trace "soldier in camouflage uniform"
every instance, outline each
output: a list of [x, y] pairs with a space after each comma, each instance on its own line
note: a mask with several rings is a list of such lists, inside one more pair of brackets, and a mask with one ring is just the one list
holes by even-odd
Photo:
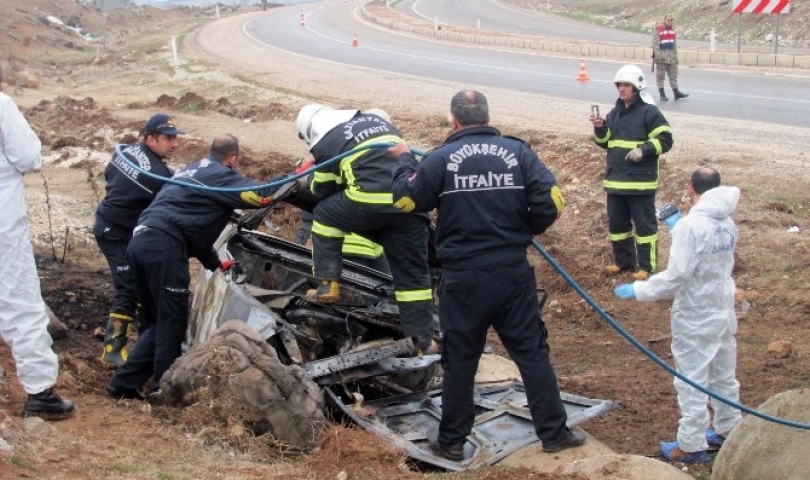
[[661, 101], [668, 101], [664, 88], [665, 75], [669, 76], [669, 81], [676, 101], [677, 100], [688, 97], [687, 93], [679, 91], [678, 86], [678, 60], [675, 31], [673, 25], [673, 16], [669, 13], [665, 13], [664, 22], [657, 24], [653, 30], [652, 46], [654, 59], [654, 64], [657, 69], [656, 79]]

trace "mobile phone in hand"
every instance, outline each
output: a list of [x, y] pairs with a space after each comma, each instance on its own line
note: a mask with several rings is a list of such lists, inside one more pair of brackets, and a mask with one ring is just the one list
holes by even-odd
[[599, 105], [591, 105], [591, 116], [596, 117], [600, 117]]

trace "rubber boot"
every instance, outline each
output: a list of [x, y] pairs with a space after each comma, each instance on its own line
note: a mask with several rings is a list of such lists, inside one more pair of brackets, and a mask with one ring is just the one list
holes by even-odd
[[[664, 102], [669, 100], [668, 99], [665, 93], [665, 92], [664, 88], [659, 88], [660, 100], [660, 101]], [[677, 93], [676, 94], [677, 96]]]
[[422, 347], [417, 347], [417, 357], [421, 358], [425, 355], [435, 355], [441, 353], [441, 349], [439, 344], [435, 340], [431, 339], [429, 345]]
[[306, 296], [308, 300], [324, 303], [334, 303], [339, 300], [340, 296], [339, 282], [336, 280], [321, 280], [320, 286], [316, 289], [308, 290]]
[[676, 101], [680, 99], [687, 98], [690, 94], [679, 91], [679, 89], [673, 89], [674, 97]]
[[632, 277], [636, 280], [642, 281], [646, 280], [649, 276], [649, 272], [648, 272], [644, 270], [639, 270], [632, 274]]
[[126, 346], [133, 318], [126, 315], [115, 313], [110, 313], [104, 336], [104, 349], [101, 360], [106, 363], [112, 364], [119, 367], [125, 363], [127, 359], [128, 353]]
[[612, 276], [628, 270], [628, 268], [627, 267], [623, 267], [613, 264], [605, 266], [604, 270], [606, 274]]

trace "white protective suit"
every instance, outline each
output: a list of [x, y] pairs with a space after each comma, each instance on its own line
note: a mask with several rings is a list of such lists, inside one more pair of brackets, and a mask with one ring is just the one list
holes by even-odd
[[37, 394], [53, 386], [57, 380], [58, 370], [58, 358], [51, 348], [52, 340], [47, 330], [49, 320], [46, 313], [32, 247], [30, 242], [27, 211], [23, 187], [23, 174], [38, 170], [41, 165], [40, 149], [41, 143], [11, 98], [0, 91], [0, 335], [9, 346], [16, 363], [18, 377], [27, 394]]
[[[738, 237], [738, 229], [729, 217], [735, 211], [741, 191], [736, 187], [721, 186], [706, 191], [689, 213], [676, 224], [671, 232], [673, 237], [667, 269], [643, 281], [634, 282], [635, 295], [638, 301], [654, 301], [676, 294], [671, 313], [672, 351], [677, 370], [692, 381], [735, 402], [739, 402], [739, 384], [735, 377], [737, 320], [734, 308], [735, 284], [731, 275], [734, 262], [734, 251]], [[676, 378], [674, 381], [681, 413], [677, 438], [678, 446], [685, 452], [703, 451], [708, 448], [704, 432], [709, 426], [708, 396]], [[712, 398], [714, 412], [713, 427], [717, 433], [725, 436], [741, 419], [740, 411]]]

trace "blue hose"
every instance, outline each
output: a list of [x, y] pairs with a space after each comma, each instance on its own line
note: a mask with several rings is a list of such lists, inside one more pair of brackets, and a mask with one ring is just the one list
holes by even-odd
[[565, 271], [536, 240], [532, 240], [532, 245], [545, 259], [588, 304], [600, 316], [623, 337], [655, 363], [672, 375], [707, 395], [732, 407], [768, 421], [783, 425], [801, 429], [810, 430], [810, 424], [799, 423], [772, 416], [737, 403], [713, 392], [687, 378], [658, 357], [627, 332], [624, 328], [608, 315]]
[[[115, 149], [118, 156], [122, 158], [124, 162], [134, 170], [149, 177], [166, 183], [204, 191], [233, 193], [237, 192], [254, 191], [276, 188], [306, 176], [313, 172], [339, 161], [344, 158], [366, 150], [378, 148], [388, 148], [396, 144], [393, 142], [381, 142], [365, 145], [362, 147], [350, 150], [312, 167], [303, 172], [291, 175], [280, 180], [253, 187], [211, 187], [206, 185], [194, 184], [161, 176], [147, 171], [132, 162], [122, 151], [122, 147], [126, 146], [126, 144], [118, 144]], [[412, 148], [412, 153], [418, 156], [424, 153], [420, 151]]]

